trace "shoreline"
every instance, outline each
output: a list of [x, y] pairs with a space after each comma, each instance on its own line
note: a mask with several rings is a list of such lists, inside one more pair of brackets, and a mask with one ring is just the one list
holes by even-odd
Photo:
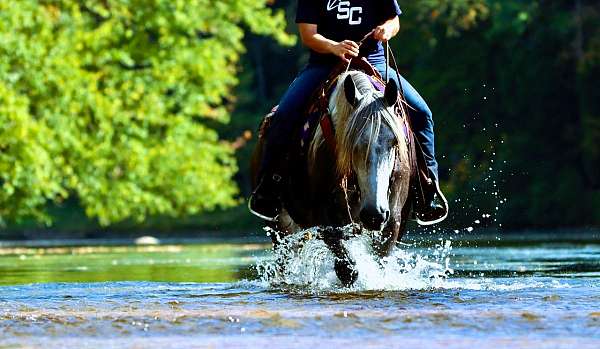
[[[448, 230], [431, 232], [411, 229], [403, 237], [402, 242], [419, 245], [423, 244], [436, 243], [440, 240], [451, 240], [455, 242], [461, 242], [484, 243], [488, 246], [499, 245], [504, 245], [508, 243], [600, 243], [600, 228], [577, 228], [508, 230], [488, 229], [475, 229], [470, 232], [463, 228], [456, 233], [455, 230]], [[128, 246], [217, 244], [221, 243], [236, 244], [261, 243], [269, 244], [270, 240], [266, 235], [258, 232], [221, 232], [208, 231], [194, 233], [187, 236], [161, 237], [162, 234], [140, 234], [135, 237], [117, 238], [60, 238], [28, 239], [14, 239], [0, 240], [0, 248], [23, 247], [39, 248], [50, 247], [103, 246]], [[135, 241], [143, 237], [150, 237], [155, 239], [155, 243], [148, 244]]]

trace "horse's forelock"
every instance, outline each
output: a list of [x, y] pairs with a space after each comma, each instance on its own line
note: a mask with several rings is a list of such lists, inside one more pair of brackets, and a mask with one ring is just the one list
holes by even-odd
[[[382, 123], [390, 127], [399, 143], [403, 136], [401, 123], [398, 117], [384, 104], [383, 94], [375, 89], [367, 75], [361, 72], [353, 71], [341, 75], [330, 99], [329, 107], [335, 130], [335, 135], [337, 147], [337, 153], [336, 166], [338, 174], [342, 176], [349, 174], [352, 168], [354, 150], [367, 129], [371, 131], [367, 147], [370, 148], [380, 132]], [[344, 82], [347, 76], [351, 76], [360, 96], [359, 103], [355, 108], [345, 99]], [[313, 161], [320, 146], [324, 142], [322, 131], [319, 126], [311, 145], [311, 157]]]
[[[354, 150], [358, 146], [360, 141], [369, 129], [371, 134], [367, 135], [368, 141], [366, 155], [370, 148], [377, 138], [383, 125], [388, 126], [400, 142], [401, 138], [401, 126], [397, 117], [383, 101], [383, 94], [375, 89], [367, 75], [363, 73], [354, 73], [353, 77], [356, 87], [363, 96], [355, 110], [345, 116], [342, 114], [338, 115], [336, 139], [338, 145], [337, 170], [340, 175], [344, 175], [350, 173], [352, 168]], [[365, 162], [366, 159], [359, 159]]]

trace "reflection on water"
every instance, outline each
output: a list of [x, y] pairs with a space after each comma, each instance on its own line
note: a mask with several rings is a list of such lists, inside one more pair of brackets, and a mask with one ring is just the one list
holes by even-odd
[[269, 244], [221, 244], [142, 246], [93, 246], [71, 247], [29, 248], [0, 248], [0, 285], [20, 284], [38, 282], [79, 282], [124, 281], [217, 282], [226, 282], [235, 281], [247, 276], [251, 265], [254, 261], [256, 256], [268, 252]]
[[[139, 347], [147, 348], [216, 347], [319, 347], [504, 348], [600, 348], [600, 241], [511, 244], [504, 242], [483, 247], [443, 240], [430, 247], [406, 246], [385, 263], [379, 264], [364, 254], [361, 258], [362, 283], [351, 290], [342, 290], [330, 273], [327, 257], [320, 253], [319, 241], [310, 242], [293, 259], [295, 271], [285, 275], [268, 274], [273, 257], [265, 244], [216, 244], [133, 247], [95, 247], [55, 249], [0, 249], [0, 316], [0, 347], [73, 347], [82, 348]], [[366, 250], [359, 240], [352, 253], [360, 254]]]

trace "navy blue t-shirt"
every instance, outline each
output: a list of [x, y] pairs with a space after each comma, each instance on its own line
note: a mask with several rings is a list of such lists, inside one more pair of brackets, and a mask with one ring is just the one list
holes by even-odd
[[[350, 40], [359, 41], [374, 28], [402, 13], [397, 0], [298, 0], [296, 19], [296, 23], [316, 24], [318, 33], [329, 39], [336, 41]], [[381, 63], [385, 61], [384, 49], [381, 43], [369, 38], [364, 42], [360, 49], [361, 55], [366, 57], [373, 64]], [[330, 54], [321, 54], [311, 50], [310, 63], [333, 63], [338, 62], [339, 58]]]

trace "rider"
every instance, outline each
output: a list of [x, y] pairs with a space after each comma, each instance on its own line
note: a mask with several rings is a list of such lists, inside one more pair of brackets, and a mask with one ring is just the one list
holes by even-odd
[[[382, 41], [386, 42], [399, 32], [399, 16], [402, 12], [396, 0], [298, 0], [296, 19], [303, 44], [310, 48], [310, 57], [308, 65], [301, 71], [285, 93], [272, 117], [270, 127], [266, 135], [264, 151], [260, 169], [258, 185], [250, 200], [249, 206], [252, 213], [264, 219], [274, 220], [281, 209], [281, 182], [285, 167], [285, 155], [288, 149], [290, 136], [303, 122], [303, 108], [312, 94], [328, 76], [335, 65], [341, 61], [348, 62], [354, 57], [363, 56], [385, 77], [386, 66], [388, 70], [388, 75], [400, 86], [395, 70], [387, 66]], [[417, 208], [417, 216], [421, 222], [434, 222], [445, 215], [445, 208], [439, 204], [436, 196], [442, 196], [438, 184], [438, 167], [434, 151], [434, 138], [432, 114], [427, 104], [419, 94], [405, 79], [401, 77], [401, 84], [406, 101], [412, 109], [410, 113], [412, 126], [423, 151], [433, 190], [426, 190], [426, 203]], [[372, 39], [366, 41], [360, 46], [356, 43], [373, 29]]]

